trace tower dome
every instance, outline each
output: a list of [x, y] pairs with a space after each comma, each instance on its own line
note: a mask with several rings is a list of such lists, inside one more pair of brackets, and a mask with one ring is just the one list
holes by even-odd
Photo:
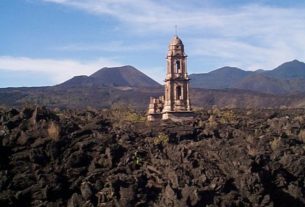
[[184, 46], [182, 40], [176, 35], [174, 35], [174, 36], [170, 42], [169, 46], [168, 47], [168, 52], [167, 56], [178, 55], [185, 55], [184, 52]]
[[171, 46], [182, 45], [183, 45], [182, 41], [176, 34], [172, 39], [170, 43]]

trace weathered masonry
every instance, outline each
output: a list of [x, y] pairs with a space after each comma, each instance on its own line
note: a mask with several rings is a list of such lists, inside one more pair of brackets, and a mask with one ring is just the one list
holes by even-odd
[[158, 98], [151, 97], [148, 112], [148, 121], [165, 120], [170, 119], [174, 121], [179, 121], [188, 120], [192, 119], [194, 114], [192, 112], [189, 94], [189, 80], [187, 72], [187, 57], [184, 51], [184, 46], [180, 38], [176, 34], [171, 41], [169, 47], [167, 57], [167, 68], [165, 82], [165, 95]]

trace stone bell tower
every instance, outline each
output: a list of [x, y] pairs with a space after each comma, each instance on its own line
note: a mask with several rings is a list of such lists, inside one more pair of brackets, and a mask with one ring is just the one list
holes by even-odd
[[191, 107], [189, 93], [189, 80], [187, 72], [187, 57], [184, 51], [184, 46], [180, 38], [176, 34], [171, 41], [169, 45], [167, 57], [167, 67], [165, 83], [165, 90], [164, 107], [162, 113], [162, 119], [172, 119], [181, 118], [185, 119], [194, 117], [191, 111]]
[[193, 119], [194, 114], [191, 110], [191, 107], [189, 93], [189, 80], [187, 72], [187, 57], [184, 51], [184, 46], [180, 38], [176, 34], [171, 41], [169, 45], [168, 52], [166, 57], [167, 61], [165, 84], [165, 95], [158, 98], [151, 98], [149, 107], [148, 112], [148, 120], [153, 121], [161, 119], [164, 120], [170, 119], [174, 121], [178, 121], [189, 120]]

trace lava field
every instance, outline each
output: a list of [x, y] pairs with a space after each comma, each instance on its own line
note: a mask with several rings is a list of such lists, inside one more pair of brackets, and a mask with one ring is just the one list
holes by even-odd
[[42, 107], [29, 107], [20, 109], [0, 108], [0, 206], [70, 207], [113, 206], [119, 207], [138, 206], [278, 206], [305, 206], [305, 109], [263, 109], [259, 110], [243, 109], [215, 109], [196, 111], [196, 117], [192, 122], [177, 123], [169, 122], [147, 123], [144, 116], [131, 111], [114, 109], [110, 110], [69, 110], [49, 109]]

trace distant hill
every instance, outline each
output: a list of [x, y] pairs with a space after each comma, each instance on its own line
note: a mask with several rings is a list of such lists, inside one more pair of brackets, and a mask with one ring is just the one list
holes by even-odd
[[127, 66], [117, 67], [112, 67], [110, 68], [106, 67], [99, 70], [93, 74], [89, 76], [76, 76], [69, 80], [61, 84], [57, 85], [57, 87], [67, 88], [76, 87], [84, 87], [93, 86], [100, 87], [109, 86], [114, 87], [118, 86], [135, 87], [158, 87], [161, 85], [137, 69], [131, 66]]
[[75, 76], [72, 78], [61, 84], [60, 84], [56, 86], [68, 88], [73, 87], [78, 87], [93, 86], [97, 84], [97, 80], [94, 79], [90, 77], [84, 75], [80, 76]]
[[230, 88], [232, 84], [250, 75], [253, 72], [245, 71], [243, 70], [238, 68], [232, 67], [225, 67], [203, 74], [192, 74], [189, 76], [191, 80], [191, 86], [196, 88], [217, 89], [221, 89]]
[[231, 88], [235, 88], [244, 90], [248, 90], [257, 92], [261, 92], [271, 94], [283, 95], [288, 94], [296, 94], [301, 93], [305, 91], [305, 80], [303, 79], [282, 79], [272, 78], [263, 74], [258, 74], [256, 75], [252, 75], [241, 80], [231, 86]]
[[276, 68], [270, 71], [265, 71], [265, 75], [268, 75], [269, 77], [286, 80], [289, 79], [305, 79], [305, 63], [301, 62], [297, 60], [292, 60], [294, 61], [284, 63]]
[[261, 74], [254, 74], [238, 81], [235, 84], [231, 85], [231, 88], [235, 88], [240, 89], [266, 93], [275, 94], [284, 94], [289, 92], [284, 88], [282, 87], [286, 84], [284, 81], [272, 78], [264, 75], [260, 73]]
[[[4, 88], [0, 89], [0, 106], [18, 107], [29, 104], [33, 104], [44, 105], [49, 107], [70, 108], [84, 108], [88, 107], [103, 108], [109, 108], [115, 106], [132, 106], [140, 110], [146, 110], [151, 96], [157, 97], [164, 94], [164, 87], [135, 68], [131, 66], [121, 66], [123, 67], [103, 68], [89, 76], [77, 76], [57, 86], [43, 87], [13, 88]], [[194, 108], [199, 107], [211, 107], [215, 105], [220, 107], [239, 108], [276, 108], [284, 106], [291, 107], [305, 107], [305, 76], [303, 73], [305, 70], [304, 63], [295, 60], [281, 65], [273, 70], [258, 70], [253, 72], [231, 67], [224, 67], [208, 73], [202, 74], [194, 74], [190, 75], [191, 81], [191, 100]]]
[[248, 90], [263, 93], [275, 94], [276, 95], [293, 94], [305, 92], [305, 63], [301, 62], [297, 60], [293, 60], [293, 61], [285, 63], [272, 70], [264, 70], [260, 69], [253, 72], [251, 71], [245, 71], [241, 69], [232, 67], [226, 67], [215, 70], [208, 73], [198, 74], [190, 74], [191, 82], [191, 86], [196, 88], [215, 89], [228, 89], [226, 88]]

